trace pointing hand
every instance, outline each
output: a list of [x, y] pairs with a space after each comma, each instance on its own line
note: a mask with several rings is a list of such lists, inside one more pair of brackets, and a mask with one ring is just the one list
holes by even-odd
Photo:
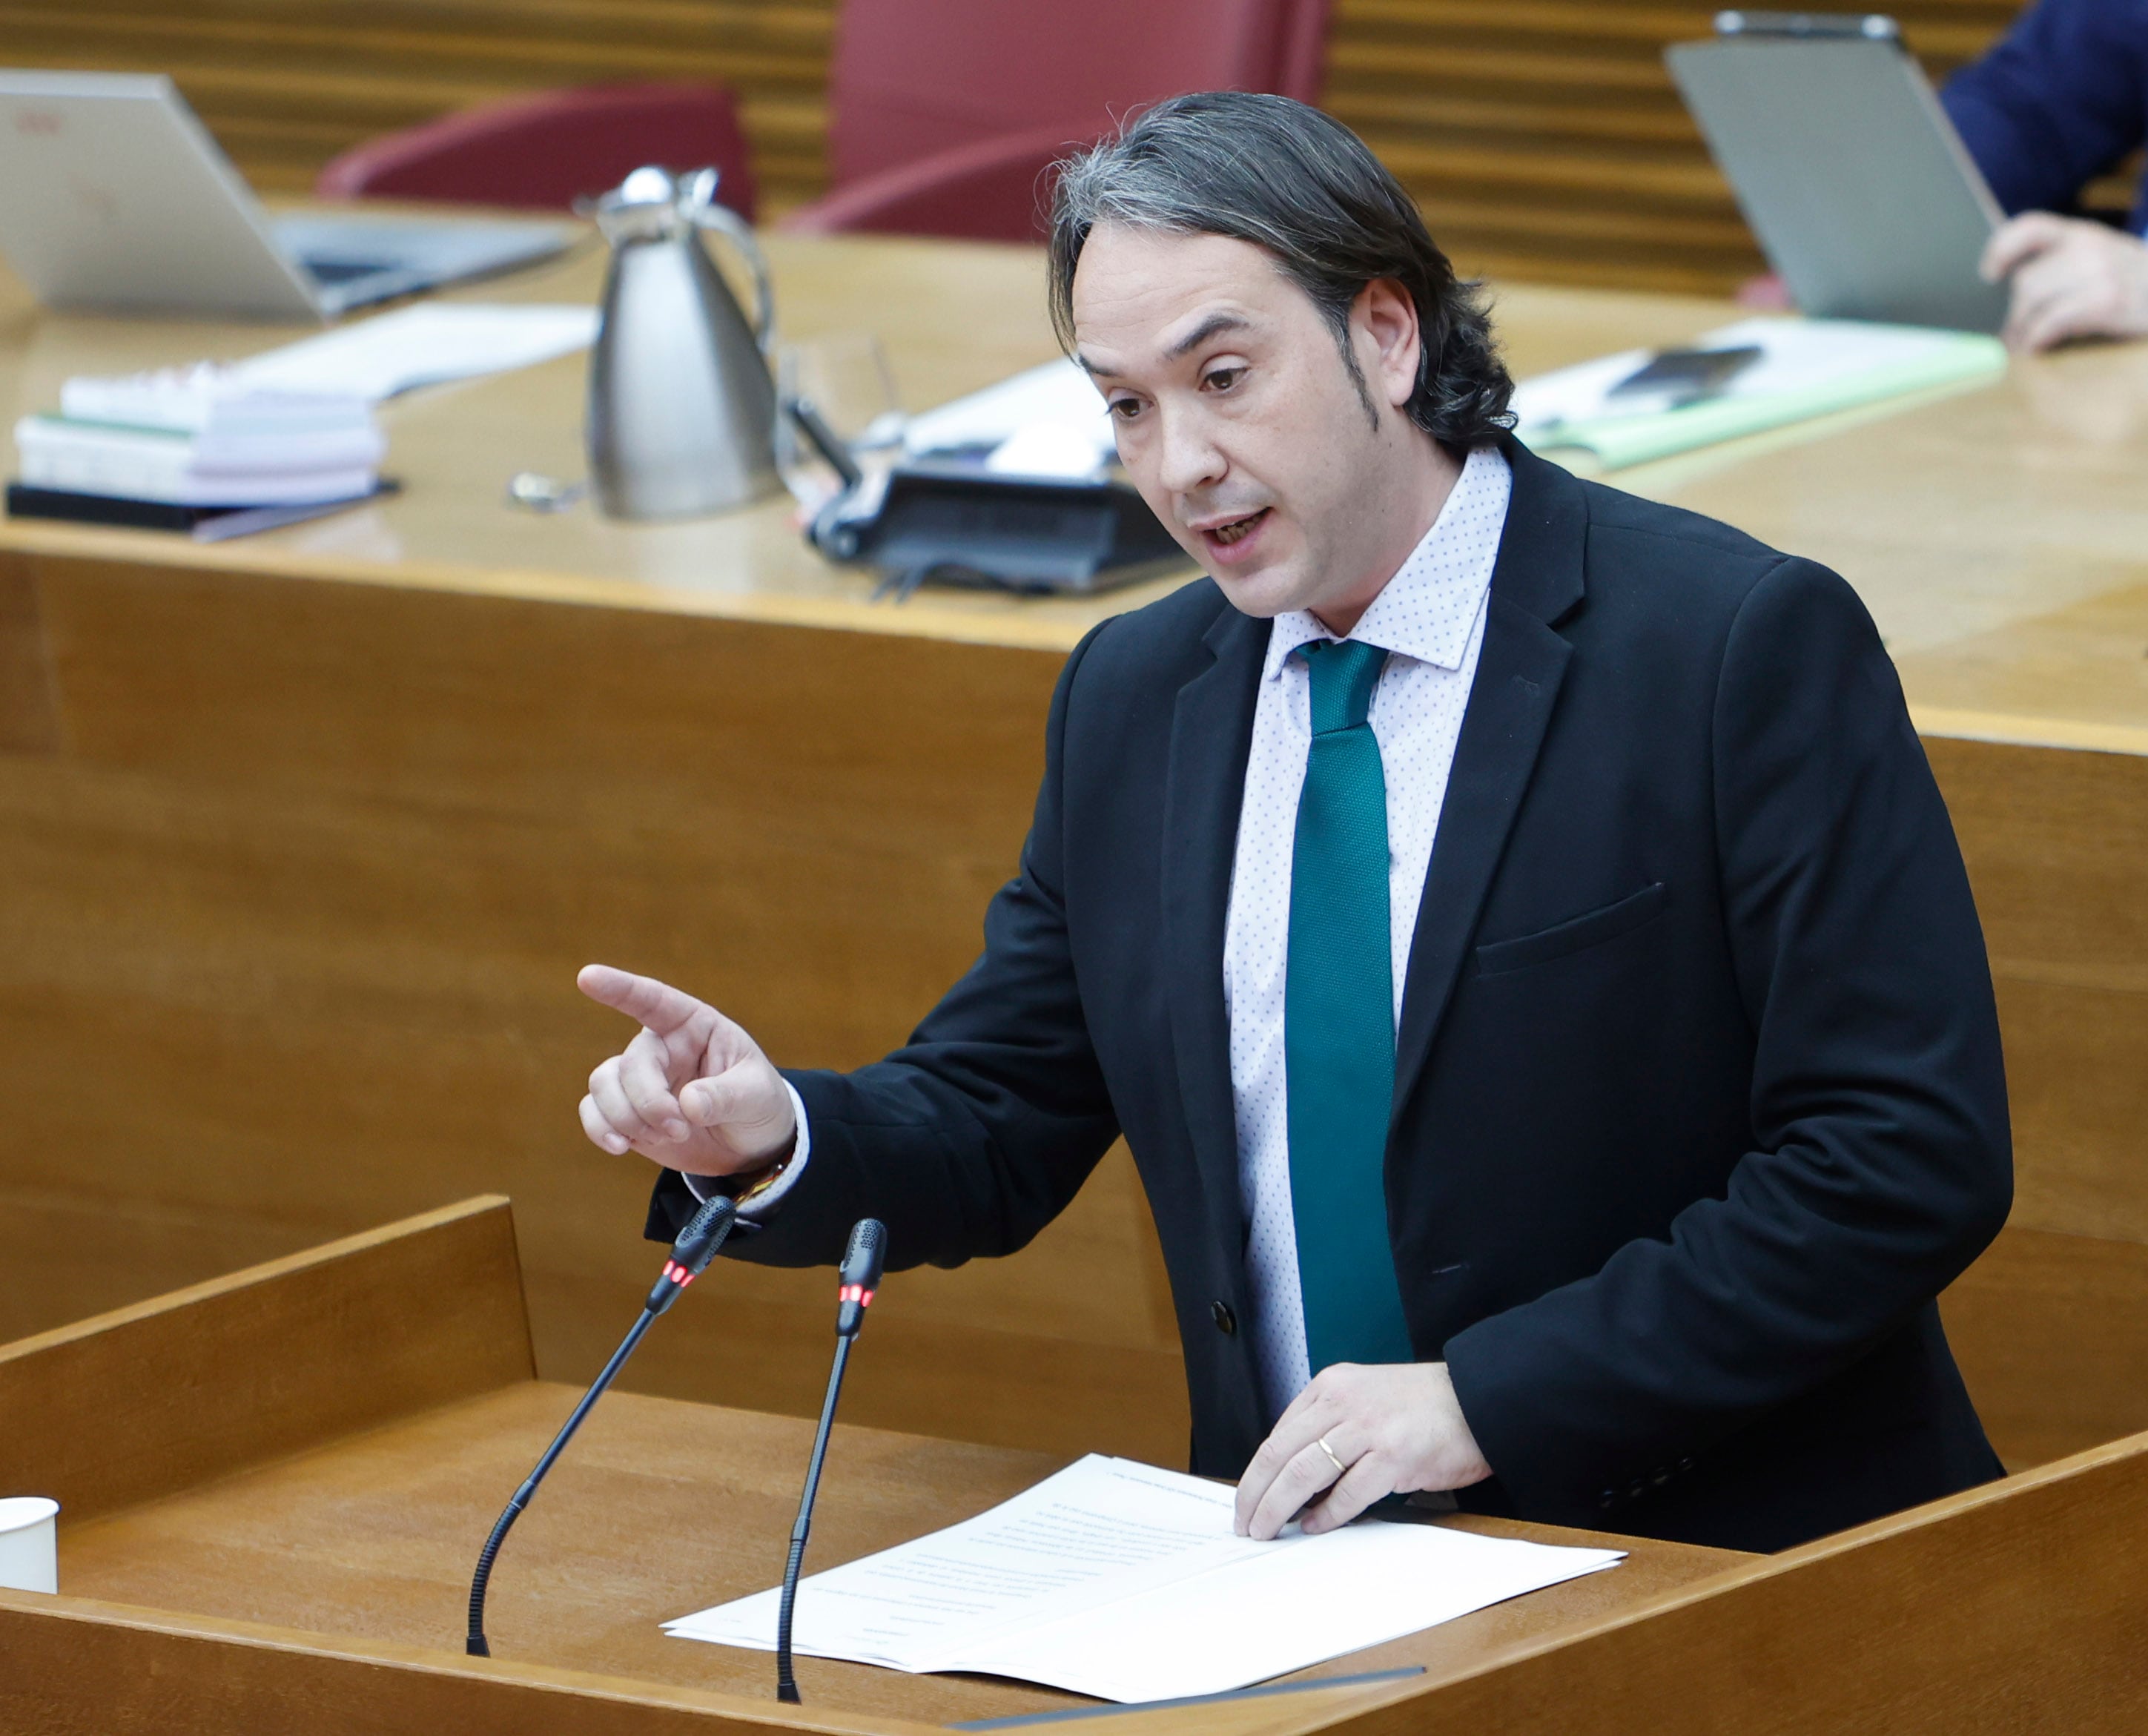
[[660, 981], [600, 965], [590, 965], [578, 975], [578, 986], [590, 997], [634, 1019], [643, 1027], [623, 1051], [594, 1070], [580, 1108], [582, 1126], [593, 1143], [615, 1155], [632, 1150], [670, 1169], [700, 1175], [728, 1175], [760, 1170], [789, 1155], [797, 1130], [789, 1090], [749, 1034], [711, 1006]]

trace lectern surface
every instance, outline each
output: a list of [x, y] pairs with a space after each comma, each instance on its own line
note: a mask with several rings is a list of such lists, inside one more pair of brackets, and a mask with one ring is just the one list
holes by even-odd
[[[569, 1409], [574, 1390], [535, 1381], [511, 1217], [500, 1198], [479, 1198], [0, 1348], [0, 1485], [61, 1499], [59, 1595], [0, 1592], [0, 1731], [119, 1736], [923, 1736], [933, 1724], [1064, 1707], [1070, 1697], [1018, 1683], [801, 1660], [802, 1708], [775, 1703], [768, 1657], [662, 1637], [660, 1620], [767, 1584], [778, 1573], [809, 1433], [804, 1421], [629, 1394], [608, 1399], [507, 1543], [494, 1583], [490, 1660], [462, 1656], [464, 1597], [473, 1558], [495, 1513]], [[1627, 1563], [1316, 1668], [1314, 1678], [1420, 1663], [1408, 1679], [1117, 1714], [1115, 1736], [1413, 1736], [1429, 1728], [1563, 1736], [1582, 1725], [1609, 1736], [1955, 1736], [1970, 1728], [2138, 1736], [2148, 1698], [2139, 1540], [2148, 1534], [2148, 1436], [2140, 1436], [1769, 1558], [1626, 1540]], [[973, 1515], [1051, 1470], [1054, 1457], [860, 1427], [836, 1437], [813, 1558], [824, 1567]], [[1588, 1541], [1589, 1533], [1453, 1520], [1545, 1541]]]
[[[579, 1395], [564, 1385], [526, 1382], [67, 1530], [61, 1563], [67, 1594], [334, 1636], [459, 1651], [470, 1567], [489, 1522]], [[663, 1636], [659, 1622], [773, 1583], [780, 1576], [811, 1426], [804, 1421], [624, 1393], [606, 1397], [512, 1534], [495, 1570], [487, 1628], [498, 1659], [758, 1698], [773, 1697], [770, 1656]], [[899, 1543], [982, 1511], [1059, 1468], [1051, 1457], [864, 1428], [838, 1428], [816, 1522], [808, 1572]], [[1593, 1618], [1744, 1560], [1727, 1553], [1614, 1538], [1632, 1553], [1626, 1564], [1307, 1671], [1333, 1675], [1418, 1663], [1443, 1675], [1474, 1667], [1508, 1645]], [[952, 1676], [913, 1678], [864, 1665], [800, 1658], [798, 1672], [806, 1706], [941, 1723], [1084, 1703], [1074, 1696], [1002, 1680]], [[1458, 1520], [1504, 1534], [1579, 1543], [1572, 1531]]]

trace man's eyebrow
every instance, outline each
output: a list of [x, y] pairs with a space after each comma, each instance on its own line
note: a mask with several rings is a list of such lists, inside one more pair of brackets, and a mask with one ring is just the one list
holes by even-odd
[[[1202, 320], [1189, 334], [1170, 347], [1164, 354], [1167, 360], [1178, 359], [1217, 335], [1226, 331], [1250, 329], [1252, 322], [1242, 314], [1220, 310]], [[1094, 378], [1116, 378], [1118, 370], [1099, 365], [1077, 350], [1072, 358], [1077, 366]]]
[[1226, 311], [1217, 311], [1202, 321], [1192, 333], [1170, 347], [1165, 354], [1167, 359], [1177, 360], [1222, 332], [1250, 328], [1251, 322], [1242, 315]]

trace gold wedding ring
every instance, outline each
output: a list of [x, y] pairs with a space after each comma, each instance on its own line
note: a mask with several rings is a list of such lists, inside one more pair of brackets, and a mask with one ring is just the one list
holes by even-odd
[[1324, 1437], [1317, 1438], [1316, 1443], [1334, 1467], [1338, 1478], [1347, 1473], [1347, 1468], [1336, 1454]]

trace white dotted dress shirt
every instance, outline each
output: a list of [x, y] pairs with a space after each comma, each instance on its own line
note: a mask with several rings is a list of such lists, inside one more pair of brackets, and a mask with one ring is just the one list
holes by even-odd
[[[1287, 612], [1273, 620], [1256, 709], [1237, 844], [1226, 936], [1224, 972], [1254, 1350], [1271, 1423], [1311, 1378], [1296, 1247], [1287, 1136], [1285, 1012], [1289, 898], [1297, 813], [1310, 745], [1310, 674], [1297, 647], [1332, 636], [1309, 612]], [[1408, 955], [1453, 759], [1481, 646], [1487, 598], [1511, 489], [1510, 468], [1495, 449], [1473, 451], [1437, 520], [1348, 636], [1388, 650], [1368, 715], [1383, 758], [1388, 818], [1393, 1009], [1398, 1023]]]

